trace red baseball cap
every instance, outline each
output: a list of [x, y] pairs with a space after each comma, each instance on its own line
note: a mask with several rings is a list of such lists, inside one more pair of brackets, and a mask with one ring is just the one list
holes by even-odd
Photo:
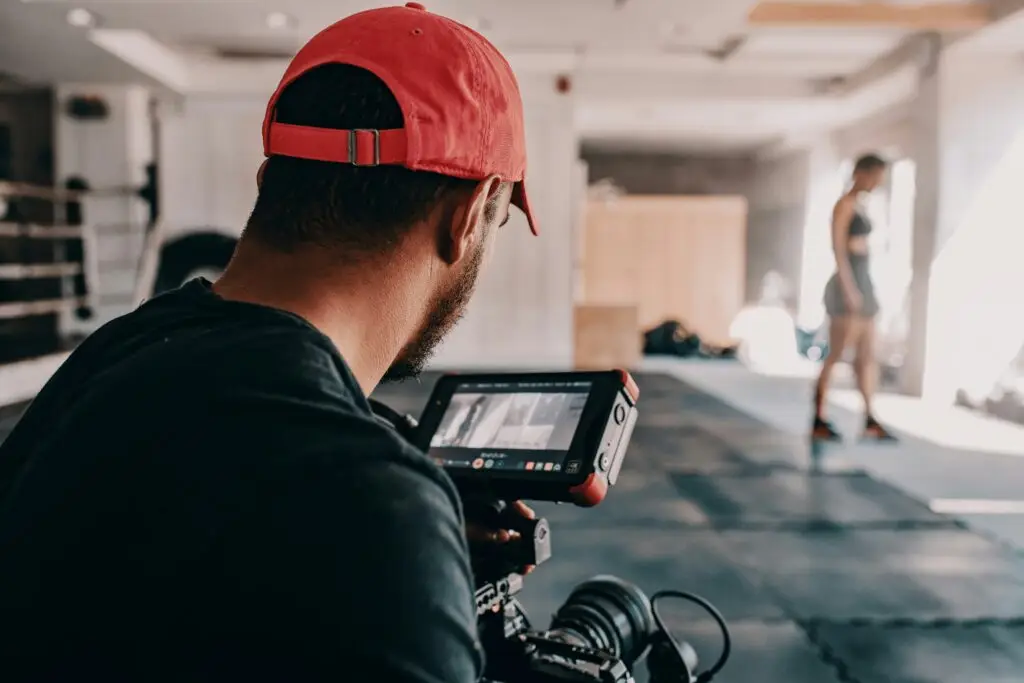
[[[525, 191], [526, 145], [522, 100], [516, 79], [507, 61], [487, 39], [469, 28], [447, 18], [426, 11], [422, 4], [411, 2], [403, 6], [367, 10], [342, 19], [313, 37], [294, 57], [269, 102], [263, 126], [264, 155], [283, 156], [362, 166], [393, 165], [478, 181], [494, 174], [515, 185], [511, 202], [524, 211], [534, 235], [539, 231]], [[382, 130], [339, 130], [276, 123], [275, 106], [284, 89], [303, 74], [329, 63], [349, 64], [372, 72], [386, 84], [401, 107], [405, 128]]]

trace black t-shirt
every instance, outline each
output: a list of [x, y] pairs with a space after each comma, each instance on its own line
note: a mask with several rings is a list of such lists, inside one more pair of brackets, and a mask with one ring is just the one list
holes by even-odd
[[300, 318], [274, 309], [223, 300], [198, 279], [101, 328], [73, 353], [35, 400], [0, 450], [0, 678], [6, 683], [29, 681], [396, 681], [416, 683], [468, 683], [477, 679], [483, 664], [476, 632], [472, 579], [459, 499], [448, 477], [427, 458], [374, 419], [366, 399], [332, 342]]

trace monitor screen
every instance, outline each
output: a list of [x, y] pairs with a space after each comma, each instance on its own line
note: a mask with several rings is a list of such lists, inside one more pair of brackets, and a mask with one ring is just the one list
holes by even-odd
[[572, 473], [572, 464], [564, 462], [575, 435], [591, 389], [590, 381], [553, 381], [548, 382], [466, 383], [457, 387], [430, 442], [430, 454], [441, 466], [485, 469]]

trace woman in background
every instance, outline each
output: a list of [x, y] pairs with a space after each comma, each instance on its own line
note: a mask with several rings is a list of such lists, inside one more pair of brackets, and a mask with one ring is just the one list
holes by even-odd
[[831, 441], [840, 440], [841, 436], [826, 418], [825, 409], [828, 384], [834, 367], [841, 359], [846, 348], [855, 348], [854, 369], [858, 388], [864, 400], [865, 418], [863, 438], [888, 441], [895, 438], [874, 418], [872, 401], [877, 372], [874, 355], [875, 326], [874, 319], [880, 309], [869, 272], [868, 237], [873, 227], [859, 204], [861, 198], [878, 187], [884, 179], [888, 164], [876, 154], [867, 154], [857, 160], [854, 167], [851, 188], [835, 204], [832, 220], [833, 249], [836, 261], [836, 271], [826, 286], [824, 302], [829, 319], [829, 352], [824, 361], [816, 387], [812, 438]]

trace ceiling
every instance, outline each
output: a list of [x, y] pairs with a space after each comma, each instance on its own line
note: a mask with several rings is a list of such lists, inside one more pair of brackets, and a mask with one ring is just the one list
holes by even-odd
[[[866, 27], [844, 19], [795, 24], [747, 20], [758, 0], [433, 0], [425, 3], [429, 10], [454, 18], [481, 31], [506, 53], [517, 72], [535, 71], [573, 74], [579, 127], [589, 142], [660, 141], [668, 146], [746, 148], [767, 144], [807, 128], [836, 126], [844, 118], [866, 116], [911, 94], [912, 86], [900, 93], [895, 75], [866, 85], [876, 93], [837, 93], [822, 86], [856, 74], [895, 49], [918, 27], [901, 22]], [[352, 0], [107, 0], [0, 0], [0, 69], [37, 82], [142, 82], [176, 93], [227, 92], [263, 95], [273, 87], [289, 55], [315, 32], [343, 15], [388, 3]], [[90, 26], [70, 26], [69, 11], [85, 9], [95, 22]], [[1002, 33], [998, 38], [1009, 45], [1013, 40]]]

